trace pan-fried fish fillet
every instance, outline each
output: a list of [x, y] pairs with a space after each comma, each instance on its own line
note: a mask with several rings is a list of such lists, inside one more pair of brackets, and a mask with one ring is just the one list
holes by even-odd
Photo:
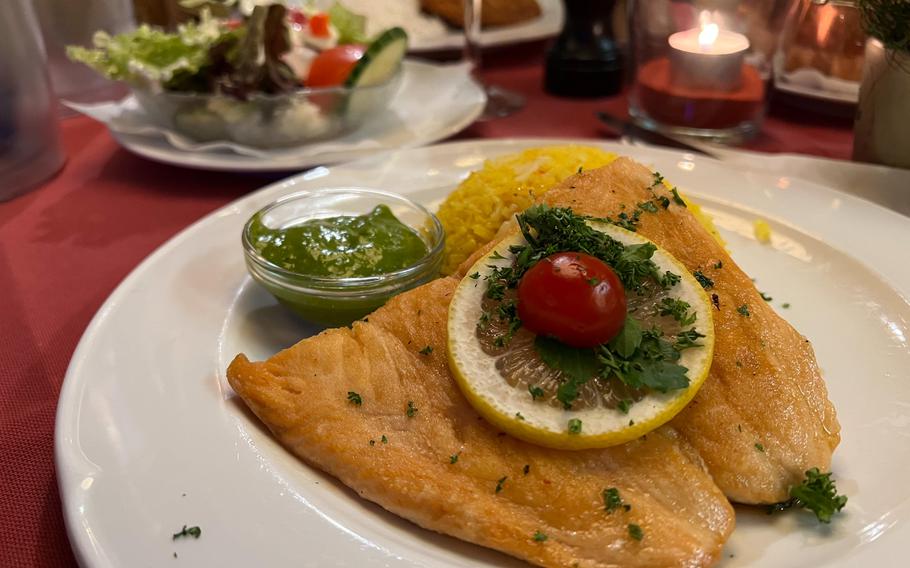
[[[699, 270], [715, 282], [708, 294], [716, 294], [718, 308], [714, 314], [716, 341], [711, 372], [695, 399], [671, 422], [701, 454], [717, 484], [731, 500], [744, 503], [773, 503], [787, 499], [789, 486], [799, 483], [811, 466], [828, 472], [832, 454], [839, 441], [839, 426], [810, 343], [763, 301], [749, 277], [741, 270], [686, 209], [673, 205], [655, 214], [642, 212], [638, 232], [668, 251], [693, 271]], [[608, 166], [570, 178], [544, 195], [547, 204], [572, 207], [575, 212], [596, 216], [618, 216], [624, 203], [628, 212], [639, 203], [651, 199], [652, 172], [625, 157]], [[736, 310], [745, 304], [750, 315], [746, 316]], [[671, 197], [662, 187], [659, 193]]]
[[[446, 361], [446, 321], [448, 305], [457, 280], [446, 277], [399, 296], [352, 328], [333, 329], [303, 341], [262, 363], [252, 363], [240, 354], [227, 369], [231, 386], [289, 450], [338, 478], [362, 496], [423, 527], [496, 549], [543, 566], [701, 566], [713, 563], [734, 526], [734, 515], [728, 502], [704, 470], [698, 455], [669, 427], [625, 445], [598, 451], [562, 452], [531, 445], [498, 432], [471, 408], [449, 373]], [[605, 512], [602, 491], [615, 486], [632, 510]], [[628, 524], [639, 524], [645, 536], [641, 541], [631, 539]], [[362, 396], [362, 406], [347, 401], [348, 390]], [[409, 418], [406, 411], [410, 400], [417, 411]], [[429, 345], [434, 350], [426, 356], [419, 352]], [[535, 533], [546, 536], [544, 543], [534, 540]]]

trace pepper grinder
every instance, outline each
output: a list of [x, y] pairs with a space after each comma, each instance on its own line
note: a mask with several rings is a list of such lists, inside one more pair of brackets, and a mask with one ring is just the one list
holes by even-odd
[[544, 86], [546, 91], [555, 95], [570, 97], [600, 97], [618, 94], [622, 85], [622, 58], [613, 34], [612, 16], [616, 0], [563, 0], [565, 8], [565, 20], [563, 28], [552, 47], [547, 51]]

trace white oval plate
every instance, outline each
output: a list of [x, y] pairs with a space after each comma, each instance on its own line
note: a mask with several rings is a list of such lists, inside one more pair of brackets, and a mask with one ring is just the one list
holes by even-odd
[[401, 86], [386, 110], [366, 122], [357, 129], [343, 136], [323, 142], [316, 142], [297, 153], [292, 149], [280, 149], [263, 156], [241, 154], [230, 151], [189, 151], [175, 147], [162, 137], [131, 134], [111, 130], [112, 136], [126, 149], [145, 158], [168, 164], [207, 170], [256, 172], [271, 171], [298, 171], [315, 166], [353, 160], [395, 149], [415, 147], [433, 143], [453, 135], [470, 125], [483, 111], [486, 101], [484, 90], [463, 67], [404, 60]]
[[[283, 450], [227, 387], [223, 371], [234, 354], [243, 351], [254, 359], [265, 358], [314, 331], [291, 317], [246, 276], [240, 247], [240, 228], [251, 213], [277, 197], [306, 187], [365, 186], [400, 192], [433, 206], [485, 158], [554, 140], [464, 142], [405, 151], [332, 168], [320, 168], [273, 185], [229, 205], [191, 226], [145, 260], [114, 292], [89, 325], [70, 363], [59, 402], [56, 429], [56, 465], [69, 538], [83, 567], [158, 566], [522, 566], [503, 555], [421, 529], [379, 508]], [[668, 151], [599, 144], [652, 165], [713, 213], [736, 259], [787, 318], [813, 341], [843, 427], [843, 441], [833, 460], [838, 487], [851, 498], [844, 512], [829, 526], [819, 526], [808, 513], [768, 515], [741, 507], [737, 527], [724, 552], [724, 566], [896, 566], [903, 563], [910, 516], [910, 397], [908, 336], [910, 332], [910, 267], [902, 248], [910, 237], [910, 220], [871, 203], [803, 181], [738, 171], [718, 162]], [[752, 237], [751, 222], [759, 215], [769, 220], [774, 230], [773, 245], [759, 245]], [[202, 527], [202, 538], [171, 540], [183, 525]]]

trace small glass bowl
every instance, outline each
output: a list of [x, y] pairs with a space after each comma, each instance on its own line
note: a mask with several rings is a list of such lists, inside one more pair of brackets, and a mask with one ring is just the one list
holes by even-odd
[[[282, 198], [263, 208], [252, 216], [243, 229], [242, 242], [247, 268], [254, 280], [266, 288], [276, 299], [307, 321], [333, 327], [347, 325], [377, 309], [393, 296], [433, 280], [439, 275], [445, 240], [445, 232], [439, 220], [424, 207], [406, 198], [392, 193], [372, 189], [342, 188], [299, 192]], [[265, 259], [253, 246], [250, 233], [253, 220], [260, 215], [262, 223], [271, 228], [284, 228], [319, 218], [362, 215], [368, 213], [381, 203], [387, 205], [399, 221], [414, 230], [426, 243], [428, 251], [426, 255], [409, 267], [393, 272], [366, 277], [328, 277], [307, 275], [287, 270]]]
[[283, 148], [334, 137], [357, 128], [370, 117], [385, 109], [396, 93], [400, 83], [402, 72], [400, 67], [393, 77], [380, 84], [363, 87], [344, 87], [304, 88], [291, 93], [279, 95], [254, 94], [243, 100], [223, 95], [157, 91], [133, 86], [132, 91], [138, 103], [153, 121], [161, 127], [172, 129], [198, 142], [227, 141], [255, 148]]

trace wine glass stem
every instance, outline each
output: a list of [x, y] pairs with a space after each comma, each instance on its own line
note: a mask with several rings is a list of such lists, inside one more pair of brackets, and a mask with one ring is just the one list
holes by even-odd
[[476, 75], [480, 70], [482, 63], [482, 59], [480, 42], [481, 24], [482, 0], [464, 0], [464, 19], [463, 26], [465, 37], [464, 58], [470, 64], [472, 72]]

